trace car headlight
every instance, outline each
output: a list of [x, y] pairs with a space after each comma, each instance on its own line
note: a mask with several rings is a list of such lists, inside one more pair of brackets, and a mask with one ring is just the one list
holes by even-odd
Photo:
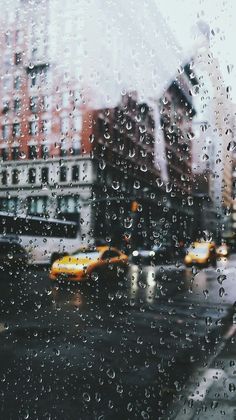
[[149, 256], [154, 257], [155, 256], [155, 252], [154, 251], [150, 251]]
[[135, 257], [139, 255], [139, 252], [136, 250], [132, 252], [132, 255]]

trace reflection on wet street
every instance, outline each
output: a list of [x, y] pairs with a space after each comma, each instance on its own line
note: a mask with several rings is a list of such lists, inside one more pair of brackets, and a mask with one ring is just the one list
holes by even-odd
[[[2, 363], [0, 370], [1, 385], [0, 390], [2, 396], [0, 406], [1, 418], [77, 419], [104, 418], [108, 419], [139, 418], [165, 418], [176, 395], [180, 396], [185, 382], [198, 363], [206, 363], [211, 351], [217, 347], [223, 332], [231, 322], [232, 306], [236, 298], [234, 255], [230, 261], [220, 260], [216, 269], [210, 267], [205, 269], [187, 268], [180, 264], [154, 267], [131, 265], [126, 274], [121, 272], [114, 276], [95, 279], [93, 283], [65, 284], [50, 284], [47, 269], [30, 269], [25, 273], [18, 274], [2, 273], [0, 284], [0, 350]], [[19, 404], [12, 404], [12, 390]], [[19, 413], [17, 407], [23, 407]]]

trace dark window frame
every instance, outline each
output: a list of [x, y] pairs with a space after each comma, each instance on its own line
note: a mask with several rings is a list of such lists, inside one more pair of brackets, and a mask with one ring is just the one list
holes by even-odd
[[43, 167], [41, 170], [41, 178], [43, 184], [44, 182], [44, 184], [49, 182], [49, 168], [47, 167]]
[[38, 152], [37, 145], [29, 145], [28, 148], [28, 158], [31, 160], [36, 160], [38, 156]]
[[36, 182], [36, 168], [29, 168], [28, 173], [28, 182], [31, 184], [35, 184]]
[[19, 170], [17, 169], [13, 169], [12, 174], [12, 184], [15, 185], [19, 183]]
[[77, 182], [79, 181], [80, 177], [80, 166], [78, 165], [73, 165], [72, 168], [71, 172], [72, 180], [72, 181]]
[[68, 170], [66, 166], [61, 166], [60, 169], [59, 176], [60, 182], [67, 182], [67, 176]]

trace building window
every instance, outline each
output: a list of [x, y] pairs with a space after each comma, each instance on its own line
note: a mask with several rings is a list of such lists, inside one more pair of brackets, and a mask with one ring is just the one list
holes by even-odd
[[30, 121], [29, 124], [29, 134], [32, 135], [37, 135], [38, 131], [38, 122], [36, 121]]
[[12, 62], [12, 56], [10, 52], [6, 51], [3, 57], [4, 63], [4, 64], [8, 69], [11, 66]]
[[42, 131], [47, 134], [49, 134], [51, 130], [51, 122], [50, 120], [46, 120], [46, 119], [42, 121]]
[[1, 156], [3, 161], [7, 161], [8, 159], [8, 149], [6, 148], [2, 148], [1, 151]]
[[46, 160], [47, 160], [47, 159], [49, 156], [49, 148], [48, 146], [44, 144], [44, 145], [41, 146], [41, 157]]
[[29, 76], [30, 80], [29, 78], [30, 86], [31, 88], [36, 86], [38, 82], [38, 75], [35, 71], [31, 71], [29, 74]]
[[7, 200], [8, 202], [8, 211], [11, 213], [17, 214], [15, 213], [17, 213], [18, 203], [18, 198], [16, 197], [12, 197], [14, 198], [11, 198]]
[[67, 147], [64, 141], [61, 142], [60, 152], [60, 156], [63, 157], [67, 156]]
[[12, 159], [14, 160], [18, 160], [19, 158], [19, 147], [17, 146], [15, 147], [13, 147], [12, 150]]
[[4, 211], [4, 212], [8, 211], [8, 200], [5, 198], [0, 198], [0, 211]]
[[36, 181], [36, 169], [34, 168], [30, 168], [28, 172], [28, 182], [32, 184], [34, 184]]
[[13, 126], [12, 133], [13, 137], [19, 137], [21, 133], [20, 127], [20, 123], [14, 123]]
[[72, 148], [73, 155], [79, 155], [80, 153], [81, 146], [81, 142], [79, 138], [75, 139], [73, 139]]
[[15, 39], [16, 37], [16, 44], [21, 44], [23, 41], [23, 32], [20, 30], [16, 30]]
[[15, 90], [19, 90], [21, 87], [21, 80], [20, 76], [16, 76], [14, 80], [14, 88]]
[[12, 172], [12, 184], [18, 184], [19, 182], [19, 171], [16, 169], [15, 168]]
[[41, 177], [42, 183], [48, 183], [49, 179], [49, 168], [45, 167], [43, 169], [42, 167], [41, 173]]
[[30, 97], [29, 104], [30, 110], [35, 113], [36, 112], [38, 111], [38, 106], [39, 98], [36, 96], [32, 96], [34, 97]]
[[51, 97], [47, 95], [43, 97], [43, 110], [46, 111], [51, 109]]
[[69, 92], [65, 92], [63, 93], [62, 94], [62, 102], [61, 100], [62, 104], [62, 107], [65, 108], [69, 106]]
[[10, 109], [10, 101], [8, 100], [3, 100], [3, 109], [2, 111], [5, 115]]
[[7, 185], [7, 171], [5, 170], [4, 169], [1, 173], [1, 181], [2, 185]]
[[57, 201], [58, 211], [60, 213], [79, 213], [80, 209], [79, 202], [79, 196], [75, 195], [76, 196], [64, 196], [58, 197]]
[[36, 145], [31, 145], [28, 147], [28, 151], [29, 159], [37, 159], [37, 152], [38, 150]]
[[47, 85], [48, 79], [48, 74], [46, 69], [45, 69], [41, 70], [41, 71], [39, 75], [40, 77], [40, 85], [45, 86]]
[[75, 165], [73, 166], [72, 167], [72, 181], [79, 181], [79, 165]]
[[11, 42], [11, 35], [9, 31], [8, 30], [5, 34], [5, 42], [7, 46], [10, 46]]
[[33, 61], [37, 60], [37, 56], [38, 50], [37, 48], [33, 48], [32, 51], [32, 56], [31, 54], [32, 60]]
[[82, 104], [83, 102], [83, 100], [81, 92], [79, 90], [75, 90], [77, 91], [74, 91], [73, 95], [74, 99], [74, 103], [78, 105]]
[[67, 117], [63, 117], [65, 118], [61, 118], [61, 133], [63, 134], [67, 134], [69, 130], [69, 118]]
[[11, 90], [12, 86], [11, 83], [12, 85], [12, 81], [11, 76], [5, 76], [3, 79], [3, 86], [4, 90]]
[[13, 197], [11, 198], [1, 198], [0, 201], [0, 210], [3, 211], [12, 213], [16, 214], [17, 213], [18, 203], [18, 199], [17, 197]]
[[14, 110], [15, 112], [19, 112], [21, 109], [21, 100], [19, 99], [15, 99], [14, 102]]
[[16, 53], [15, 54], [15, 65], [18, 65], [22, 63], [22, 53], [20, 52]]
[[82, 129], [82, 116], [80, 115], [76, 115], [78, 116], [74, 116], [73, 119], [73, 127], [74, 131], [81, 131]]
[[2, 125], [2, 137], [5, 141], [6, 140], [9, 138], [10, 134], [10, 125], [8, 124], [4, 124], [6, 125]]
[[47, 209], [48, 197], [44, 196], [40, 197], [28, 197], [27, 202], [28, 200], [28, 214], [33, 215], [43, 215], [47, 214]]
[[65, 166], [61, 166], [60, 169], [60, 182], [66, 182], [67, 180], [67, 167]]

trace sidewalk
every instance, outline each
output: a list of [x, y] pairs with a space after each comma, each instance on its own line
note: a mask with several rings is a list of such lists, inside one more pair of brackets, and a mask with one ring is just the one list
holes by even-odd
[[217, 354], [212, 357], [207, 367], [199, 369], [189, 381], [185, 391], [185, 395], [179, 396], [179, 400], [175, 407], [179, 407], [170, 418], [177, 420], [206, 420], [210, 419], [219, 420], [226, 418], [229, 420], [236, 420], [236, 325], [232, 325], [229, 330], [223, 338], [222, 342], [219, 347]]

